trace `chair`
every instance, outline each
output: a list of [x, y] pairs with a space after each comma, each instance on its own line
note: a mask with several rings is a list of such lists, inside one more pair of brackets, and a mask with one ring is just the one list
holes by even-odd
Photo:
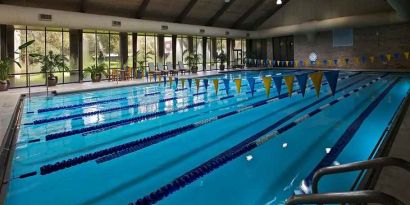
[[170, 62], [168, 62], [166, 63], [167, 69], [171, 75], [177, 74], [178, 76], [179, 69], [175, 69], [172, 63]]
[[178, 61], [178, 63], [179, 71], [182, 73], [190, 72], [188, 71], [190, 70], [185, 68], [183, 63], [180, 61]]
[[132, 79], [132, 70], [134, 69], [130, 68], [132, 67], [126, 66], [126, 70], [124, 78], [127, 80]]
[[167, 70], [165, 70], [164, 65], [161, 63], [159, 63], [157, 64], [158, 70], [159, 71], [161, 72], [161, 75], [168, 75], [169, 71]]
[[114, 80], [120, 80], [120, 74], [119, 69], [111, 69], [109, 72], [109, 79], [116, 81]]

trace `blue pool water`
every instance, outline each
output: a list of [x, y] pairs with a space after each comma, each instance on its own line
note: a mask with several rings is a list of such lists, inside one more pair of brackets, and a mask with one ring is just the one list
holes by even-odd
[[[410, 89], [410, 76], [397, 74], [340, 72], [336, 92], [333, 97], [324, 76], [320, 96], [316, 97], [312, 83], [309, 78], [305, 97], [298, 91], [299, 87], [295, 78], [294, 87], [295, 93], [289, 98], [286, 84], [282, 86], [280, 95], [273, 84], [268, 98], [261, 77], [275, 76], [298, 75], [315, 71], [280, 70], [282, 71], [236, 72], [206, 78], [210, 81], [206, 90], [202, 78], [197, 92], [194, 79], [190, 89], [186, 80], [184, 90], [179, 79], [178, 89], [174, 82], [160, 83], [45, 97], [33, 97], [24, 101], [23, 114], [12, 164], [12, 172], [6, 199], [7, 205], [20, 204], [127, 204], [136, 202], [166, 204], [284, 204], [285, 200], [308, 181], [317, 166], [339, 164], [368, 159], [384, 131]], [[319, 187], [320, 191], [340, 191], [349, 190], [357, 176], [357, 172], [324, 178]], [[247, 78], [255, 78], [255, 91], [252, 97]], [[233, 79], [242, 79], [241, 92], [237, 92]], [[219, 93], [215, 95], [213, 79], [219, 79]], [[230, 79], [228, 94], [222, 79]]]

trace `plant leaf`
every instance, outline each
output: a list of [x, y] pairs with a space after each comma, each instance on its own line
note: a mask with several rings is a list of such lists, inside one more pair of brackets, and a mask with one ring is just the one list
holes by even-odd
[[23, 44], [18, 47], [19, 50], [23, 49], [29, 46], [35, 42], [35, 40], [30, 40], [32, 41], [29, 41]]

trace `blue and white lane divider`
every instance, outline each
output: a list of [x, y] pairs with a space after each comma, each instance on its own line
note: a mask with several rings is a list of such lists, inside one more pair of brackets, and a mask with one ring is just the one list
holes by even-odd
[[392, 89], [399, 81], [400, 77], [394, 81], [374, 100], [368, 106], [350, 125], [345, 131], [335, 144], [330, 150], [330, 151], [317, 165], [310, 173], [302, 183], [301, 190], [306, 193], [310, 192], [305, 188], [310, 187], [312, 182], [313, 176], [315, 172], [324, 167], [331, 166], [335, 162], [337, 158], [352, 139], [363, 123]]
[[333, 105], [336, 104], [342, 100], [349, 97], [354, 93], [358, 92], [363, 89], [377, 82], [381, 78], [378, 78], [358, 88], [357, 88], [342, 96], [299, 118], [294, 121], [287, 124], [279, 129], [272, 132], [266, 135], [260, 137], [256, 140], [252, 142], [242, 146], [237, 147], [234, 149], [219, 155], [211, 159], [199, 166], [187, 172], [181, 176], [175, 179], [170, 183], [149, 194], [141, 198], [134, 202], [128, 203], [130, 204], [137, 205], [154, 204], [180, 189], [188, 185], [207, 174], [215, 170], [225, 164], [261, 145], [265, 143], [271, 139], [288, 130], [300, 123], [314, 116]]
[[[206, 124], [216, 120], [217, 119], [221, 119], [237, 113], [245, 111], [257, 106], [261, 106], [266, 104], [288, 96], [288, 93], [284, 93], [279, 96], [275, 97], [255, 103], [250, 106], [245, 107], [235, 111], [230, 112], [211, 118], [204, 120], [168, 131], [161, 133], [157, 134], [153, 136], [133, 141], [91, 153], [65, 160], [52, 164], [48, 164], [40, 167], [40, 174], [44, 175], [48, 174], [67, 168], [93, 160], [95, 160], [110, 155], [109, 159], [110, 158], [117, 156], [123, 155], [131, 152], [139, 150], [146, 147], [157, 143], [169, 138], [180, 134], [185, 131], [190, 130], [198, 126]], [[350, 78], [349, 76], [339, 79], [340, 80]], [[295, 91], [292, 93], [299, 93], [302, 91]], [[314, 89], [313, 85], [310, 89]], [[326, 83], [321, 84], [325, 85]]]
[[[141, 106], [151, 105], [153, 104], [162, 103], [164, 102], [176, 100], [189, 97], [190, 96], [179, 96], [181, 97], [176, 97], [164, 98], [154, 102], [143, 103], [141, 104], [137, 103], [129, 105], [124, 106], [120, 106], [106, 109], [95, 111], [77, 114], [61, 116], [35, 120], [30, 123], [24, 123], [24, 125], [36, 125], [41, 124], [58, 121], [70, 119], [78, 118], [96, 115], [104, 113], [107, 113], [122, 110], [126, 110], [132, 108], [137, 108]], [[201, 92], [195, 96], [207, 94], [205, 93], [207, 92]]]
[[[130, 98], [124, 97], [109, 99], [97, 101], [86, 103], [77, 104], [62, 106], [53, 107], [38, 109], [37, 112], [38, 113], [48, 112], [53, 111], [65, 109], [72, 109], [77, 108], [90, 106], [100, 104], [104, 104], [119, 101], [136, 98], [139, 96], [137, 96]], [[160, 92], [155, 92], [151, 93], [143, 94], [145, 96], [149, 96], [156, 95], [160, 94]], [[186, 90], [189, 88], [182, 88], [184, 89], [178, 89], [174, 91], [176, 92]], [[137, 91], [133, 91], [131, 92], [116, 94], [118, 95], [122, 95], [132, 93]], [[292, 71], [288, 72], [283, 73], [285, 74], [288, 74], [297, 72], [299, 71]], [[33, 113], [35, 112], [31, 111], [27, 113]], [[223, 82], [221, 82], [218, 84], [223, 84]], [[204, 87], [202, 84], [200, 87]], [[93, 99], [91, 98], [90, 98], [88, 99]]]

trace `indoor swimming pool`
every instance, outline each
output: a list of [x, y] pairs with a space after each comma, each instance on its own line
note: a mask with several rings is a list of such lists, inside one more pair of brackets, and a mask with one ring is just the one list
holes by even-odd
[[[22, 108], [22, 116], [11, 167], [11, 172], [5, 204], [10, 205], [30, 204], [35, 205], [58, 204], [62, 205], [83, 204], [168, 204], [172, 205], [191, 204], [199, 205], [218, 204], [283, 204], [294, 193], [308, 191], [312, 175], [318, 168], [372, 158], [374, 152], [410, 89], [410, 75], [391, 73], [326, 71], [316, 85], [311, 79], [319, 71], [309, 70], [267, 70], [232, 72], [198, 79], [166, 78], [160, 82], [143, 85], [49, 96], [25, 98]], [[358, 176], [358, 172], [324, 177], [318, 188], [322, 191], [349, 191]], [[299, 78], [290, 78], [293, 90], [282, 77], [308, 75], [305, 94]], [[331, 85], [336, 82], [337, 86], [332, 96]], [[337, 81], [328, 81], [328, 76], [336, 77]]]

